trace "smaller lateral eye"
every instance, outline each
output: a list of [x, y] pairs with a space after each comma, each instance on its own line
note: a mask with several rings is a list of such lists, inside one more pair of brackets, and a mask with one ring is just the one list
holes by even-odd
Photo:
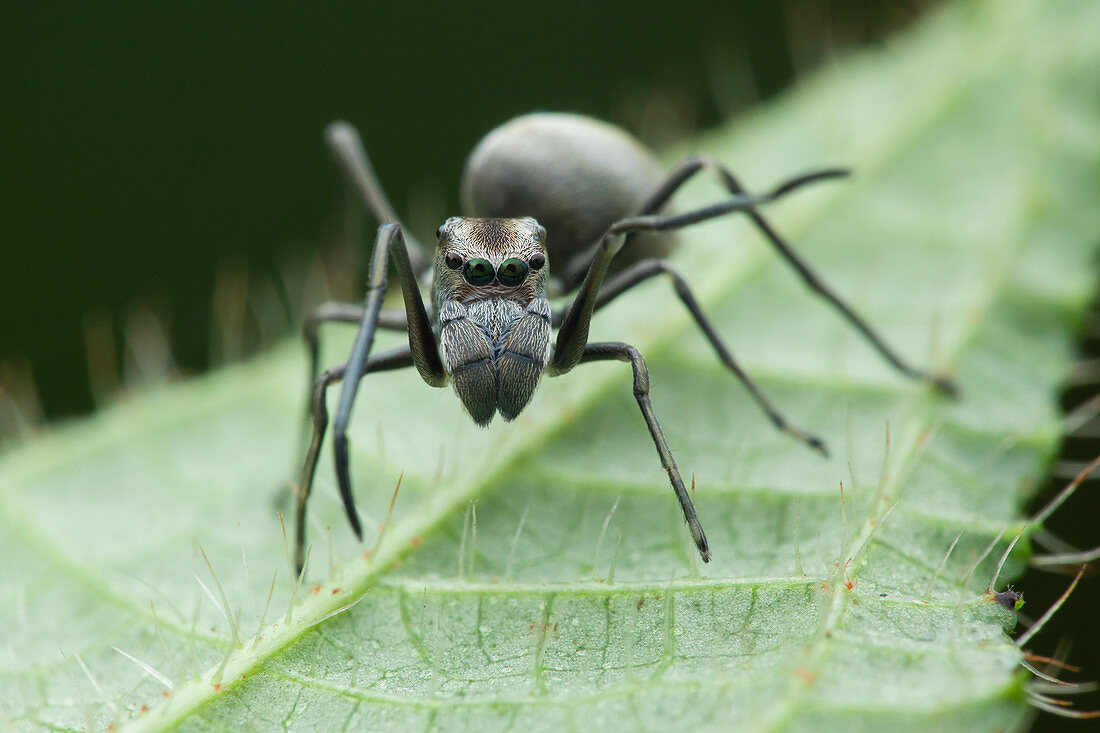
[[440, 240], [443, 238], [444, 230], [444, 226], [442, 225], [437, 228], [436, 235], [437, 239]]
[[529, 263], [531, 270], [536, 271], [540, 269], [544, 266], [545, 262], [545, 256], [541, 254], [535, 254], [530, 258]]
[[445, 263], [449, 269], [456, 270], [462, 266], [463, 262], [462, 256], [456, 253], [449, 253], [445, 259]]

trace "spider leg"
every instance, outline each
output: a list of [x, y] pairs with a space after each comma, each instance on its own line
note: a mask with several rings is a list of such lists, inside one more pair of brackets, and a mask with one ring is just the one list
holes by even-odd
[[[310, 408], [312, 420], [312, 433], [297, 490], [297, 504], [295, 546], [295, 561], [296, 571], [300, 576], [304, 562], [305, 528], [306, 507], [311, 491], [322, 444], [329, 420], [326, 398], [328, 387], [344, 379], [347, 364], [327, 369], [316, 380], [311, 389]], [[406, 368], [414, 364], [410, 347], [404, 345], [391, 350], [368, 358], [363, 367], [362, 374]], [[345, 502], [345, 509], [357, 536], [361, 535], [358, 517], [353, 505]]]
[[843, 172], [828, 170], [811, 173], [791, 179], [767, 193], [755, 195], [741, 194], [721, 202], [681, 214], [636, 216], [613, 223], [597, 244], [596, 251], [574, 300], [562, 320], [555, 347], [555, 353], [548, 367], [551, 375], [562, 374], [572, 369], [579, 361], [588, 338], [589, 328], [601, 285], [613, 258], [623, 246], [627, 235], [633, 232], [674, 230], [731, 213], [750, 210], [756, 206], [778, 199], [805, 185], [821, 180], [841, 176]]
[[[361, 323], [364, 312], [364, 305], [331, 301], [320, 304], [308, 314], [303, 325], [303, 338], [307, 344], [309, 363], [307, 394], [311, 391], [319, 373], [320, 367], [320, 350], [319, 327], [321, 323]], [[387, 330], [407, 331], [407, 318], [401, 309], [381, 309], [377, 327]], [[306, 416], [308, 419], [311, 403], [307, 398]]]
[[[756, 208], [752, 207], [745, 212], [778, 253], [790, 264], [809, 288], [841, 314], [888, 363], [901, 373], [911, 378], [931, 383], [940, 392], [953, 396], [958, 394], [957, 384], [949, 377], [932, 373], [912, 365], [895, 352], [875, 330], [830, 288], [794, 250]], [[650, 214], [659, 211], [677, 190], [701, 170], [712, 170], [727, 190], [735, 196], [745, 194], [745, 189], [733, 173], [720, 162], [708, 156], [694, 155], [684, 159], [671, 170], [663, 184], [654, 192], [641, 209], [641, 213]], [[846, 175], [847, 171], [838, 170], [836, 175]]]
[[662, 464], [678, 500], [696, 546], [704, 562], [710, 562], [710, 553], [708, 543], [690, 496], [685, 486], [674, 458], [653, 409], [649, 394], [650, 390], [648, 370], [644, 359], [638, 350], [626, 343], [609, 342], [605, 343], [592, 343], [585, 345], [579, 363], [613, 360], [630, 362], [633, 372], [633, 392], [654, 443]]
[[436, 341], [410, 261], [400, 226], [395, 223], [386, 223], [379, 228], [371, 263], [368, 289], [359, 329], [349, 358], [345, 366], [344, 378], [333, 427], [333, 449], [340, 496], [355, 534], [361, 539], [361, 530], [352, 495], [348, 461], [348, 442], [346, 431], [360, 379], [365, 372], [378, 323], [387, 282], [387, 261], [391, 259], [400, 280], [408, 323], [409, 350], [413, 364], [423, 379], [432, 386], [443, 386], [446, 378]]
[[597, 311], [628, 290], [649, 279], [662, 274], [668, 277], [678, 297], [687, 309], [721, 361], [746, 388], [777, 429], [785, 433], [827, 456], [829, 451], [821, 438], [790, 423], [780, 412], [759, 387], [738, 364], [718, 333], [703, 311], [683, 276], [667, 261], [659, 259], [648, 259], [639, 262], [609, 279], [599, 291], [593, 311]]
[[[310, 360], [310, 386], [319, 374], [319, 326], [323, 323], [361, 323], [365, 306], [359, 304], [330, 301], [316, 306], [307, 316], [303, 326], [303, 338], [306, 342]], [[407, 331], [407, 319], [403, 310], [385, 308], [380, 311], [377, 327], [386, 330]]]
[[[388, 222], [401, 223], [385, 193], [371, 164], [356, 128], [346, 121], [335, 121], [325, 127], [324, 139], [343, 171], [347, 180], [366, 208], [380, 225]], [[431, 252], [420, 244], [415, 238], [409, 235], [408, 240], [412, 246], [409, 252], [409, 259], [418, 277], [430, 273], [432, 260]]]

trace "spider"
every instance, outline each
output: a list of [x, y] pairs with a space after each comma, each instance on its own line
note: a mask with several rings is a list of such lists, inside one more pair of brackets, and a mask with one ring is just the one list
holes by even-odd
[[[703, 562], [711, 558], [706, 536], [654, 411], [646, 362], [637, 348], [622, 342], [589, 343], [589, 326], [593, 314], [632, 287], [664, 274], [723, 364], [740, 380], [776, 428], [827, 456], [824, 440], [790, 423], [740, 367], [704, 313], [683, 276], [662, 257], [670, 244], [656, 235], [736, 212], [744, 212], [811, 289], [837, 309], [889, 363], [906, 376], [928, 382], [944, 393], [956, 393], [952, 380], [909, 365], [814, 274], [757, 209], [813, 183], [847, 176], [845, 169], [822, 169], [792, 178], [763, 194], [749, 194], [729, 170], [708, 156], [689, 156], [663, 175], [651, 153], [626, 133], [609, 124], [574, 114], [535, 113], [516, 118], [491, 131], [473, 150], [463, 172], [462, 197], [471, 217], [451, 217], [437, 229], [434, 253], [420, 246], [402, 227], [374, 173], [356, 130], [345, 121], [326, 127], [325, 140], [362, 203], [381, 224], [377, 232], [364, 305], [325, 302], [308, 317], [303, 330], [310, 354], [310, 412], [313, 428], [297, 491], [295, 562], [300, 575], [304, 562], [306, 508], [329, 417], [325, 393], [331, 385], [343, 381], [333, 428], [333, 448], [339, 492], [353, 532], [362, 541], [362, 530], [351, 490], [346, 429], [360, 380], [367, 373], [413, 367], [432, 387], [452, 386], [475, 423], [487, 426], [497, 413], [510, 422], [524, 410], [543, 375], [558, 377], [585, 363], [614, 360], [631, 363], [634, 396]], [[685, 182], [704, 169], [715, 173], [730, 195], [724, 201], [683, 213], [663, 213], [670, 198]], [[319, 325], [324, 322], [360, 324], [348, 362], [319, 373]], [[408, 331], [408, 345], [374, 355], [371, 345], [377, 328]], [[390, 260], [402, 290], [404, 311], [382, 309]], [[576, 290], [566, 310], [554, 312], [550, 298]], [[625, 268], [612, 272], [612, 261], [623, 248]], [[431, 306], [422, 301], [421, 283], [431, 288]], [[560, 273], [552, 276], [550, 263], [561, 258]]]

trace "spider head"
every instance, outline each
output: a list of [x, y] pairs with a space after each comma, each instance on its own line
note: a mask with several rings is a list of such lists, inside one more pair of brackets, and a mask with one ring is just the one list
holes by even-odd
[[434, 292], [436, 302], [455, 300], [462, 302], [500, 298], [526, 303], [544, 295], [548, 275], [546, 241], [546, 230], [533, 218], [506, 219], [451, 217], [437, 230], [438, 246], [435, 257]]

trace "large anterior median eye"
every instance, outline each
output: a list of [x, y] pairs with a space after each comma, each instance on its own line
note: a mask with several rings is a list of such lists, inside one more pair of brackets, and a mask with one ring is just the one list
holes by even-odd
[[468, 261], [465, 265], [463, 272], [465, 278], [470, 284], [477, 285], [484, 285], [490, 283], [494, 277], [494, 270], [491, 263], [484, 259], [476, 258]]
[[504, 261], [498, 269], [497, 276], [502, 285], [513, 286], [520, 284], [526, 277], [528, 270], [528, 264], [522, 260], [515, 258], [511, 258]]

